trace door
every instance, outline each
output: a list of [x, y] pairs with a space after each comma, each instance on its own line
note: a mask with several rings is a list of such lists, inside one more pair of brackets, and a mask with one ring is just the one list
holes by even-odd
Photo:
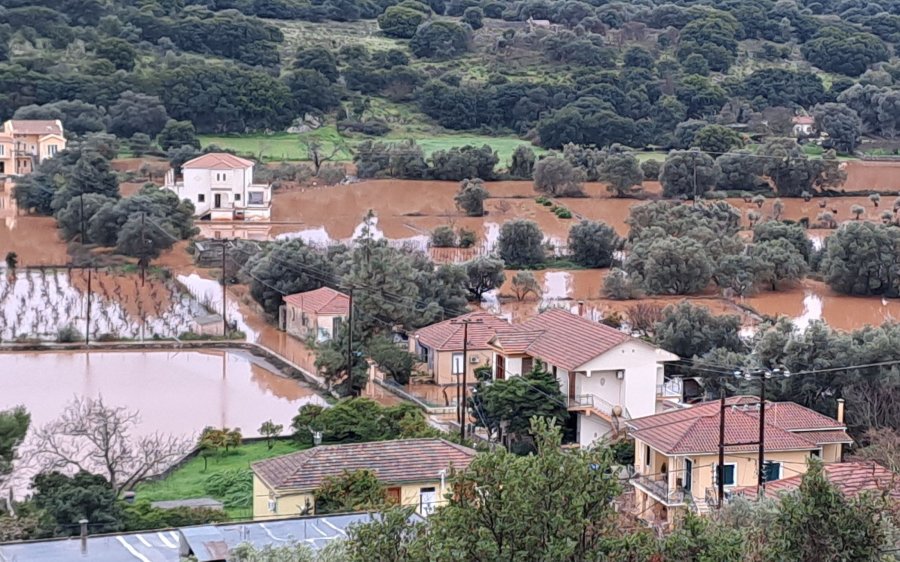
[[570, 402], [575, 400], [576, 394], [576, 373], [571, 371], [568, 374], [568, 397]]
[[692, 477], [693, 461], [689, 459], [685, 459], [685, 471], [684, 482], [683, 486], [686, 491], [691, 491], [692, 483]]
[[434, 512], [436, 506], [437, 496], [436, 490], [433, 486], [429, 488], [424, 488], [420, 489], [420, 511], [421, 515], [426, 516]]
[[392, 487], [386, 489], [386, 499], [389, 504], [394, 505], [400, 505], [401, 497], [401, 489], [398, 487]]
[[217, 208], [221, 208], [221, 194], [215, 194], [214, 197], [214, 207]]
[[496, 380], [505, 380], [505, 356], [497, 354], [496, 357]]

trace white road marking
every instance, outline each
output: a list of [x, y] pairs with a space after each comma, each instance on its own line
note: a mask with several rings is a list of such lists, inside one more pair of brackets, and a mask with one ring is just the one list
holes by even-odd
[[314, 524], [316, 523], [310, 523], [310, 525], [313, 529], [324, 537], [328, 537], [329, 535], [320, 529]]
[[152, 547], [151, 543], [146, 539], [145, 539], [143, 535], [139, 534], [135, 536], [137, 537], [137, 539], [146, 546], [148, 547]]
[[265, 524], [261, 523], [260, 522], [260, 526], [273, 540], [280, 541], [288, 541], [289, 539], [280, 538], [275, 536]]
[[149, 559], [140, 553], [129, 543], [125, 540], [123, 536], [117, 536], [118, 541], [124, 546], [129, 553], [142, 562], [151, 562]]
[[323, 517], [322, 522], [326, 525], [327, 525], [336, 531], [341, 535], [345, 536], [346, 537], [347, 535], [343, 530], [335, 526], [326, 519], [324, 518]]
[[176, 545], [176, 546], [180, 543], [180, 539], [178, 535], [175, 531], [169, 531], [169, 534]]
[[165, 535], [164, 536], [162, 532], [157, 532], [157, 535], [165, 546], [169, 548], [176, 548], [177, 546], [171, 543]]

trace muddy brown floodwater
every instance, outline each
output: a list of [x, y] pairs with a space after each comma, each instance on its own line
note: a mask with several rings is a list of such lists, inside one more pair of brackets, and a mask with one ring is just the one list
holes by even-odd
[[138, 433], [164, 432], [181, 435], [200, 432], [205, 426], [240, 427], [246, 437], [257, 436], [260, 424], [268, 418], [288, 428], [299, 407], [307, 403], [324, 404], [324, 400], [304, 383], [278, 375], [272, 367], [252, 355], [235, 351], [188, 351], [176, 352], [158, 351], [96, 352], [0, 353], [0, 410], [21, 404], [31, 413], [33, 425], [38, 426], [55, 419], [73, 397], [102, 397], [107, 405], [123, 406], [141, 413]]

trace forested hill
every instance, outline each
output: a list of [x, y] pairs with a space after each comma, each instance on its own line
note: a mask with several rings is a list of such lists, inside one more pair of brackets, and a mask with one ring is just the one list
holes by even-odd
[[283, 130], [305, 115], [333, 118], [347, 134], [380, 136], [398, 127], [423, 126], [522, 136], [551, 149], [569, 142], [581, 144], [677, 147], [697, 129], [698, 120], [752, 128], [761, 124], [783, 135], [796, 111], [821, 105], [816, 119], [829, 120], [835, 130], [856, 113], [864, 133], [892, 138], [900, 131], [900, 66], [894, 53], [900, 40], [900, 0], [716, 0], [669, 3], [647, 0], [631, 2], [523, 0], [402, 0], [3, 0], [0, 17], [0, 118], [61, 118], [73, 133], [107, 130], [125, 138], [137, 132], [155, 136], [168, 118], [190, 121], [200, 133]]

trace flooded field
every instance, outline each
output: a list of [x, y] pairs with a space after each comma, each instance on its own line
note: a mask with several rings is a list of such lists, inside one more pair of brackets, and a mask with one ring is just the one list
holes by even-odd
[[847, 179], [841, 189], [848, 191], [870, 190], [881, 191], [900, 191], [900, 160], [892, 161], [849, 161], [844, 164], [844, 169], [847, 173]]
[[[846, 296], [834, 293], [822, 282], [807, 280], [795, 287], [777, 292], [761, 292], [751, 297], [732, 299], [719, 296], [714, 292], [690, 298], [691, 302], [707, 307], [715, 314], [735, 314], [741, 316], [746, 327], [751, 328], [758, 323], [760, 315], [776, 317], [782, 315], [789, 317], [802, 329], [814, 320], [823, 320], [833, 327], [845, 330], [858, 329], [868, 324], [879, 325], [887, 321], [900, 321], [900, 300]], [[529, 296], [523, 301], [516, 301], [510, 282], [516, 271], [507, 271], [507, 279], [500, 291], [487, 294], [481, 308], [503, 315], [516, 321], [522, 321], [550, 307], [562, 307], [574, 313], [581, 313], [598, 320], [614, 313], [627, 317], [628, 309], [639, 303], [648, 303], [663, 306], [680, 302], [685, 297], [654, 297], [622, 301], [603, 298], [602, 293], [603, 280], [608, 270], [577, 270], [573, 271], [534, 271], [536, 279], [543, 289], [540, 297]], [[748, 312], [747, 307], [759, 313], [755, 315]]]
[[[137, 273], [129, 274], [100, 270], [91, 272], [90, 311], [90, 333], [94, 339], [100, 337], [138, 339], [157, 337], [169, 338], [194, 331], [193, 318], [207, 314], [207, 309], [203, 303], [183, 292], [173, 280], [161, 278], [148, 274], [143, 285]], [[88, 297], [88, 271], [59, 269], [18, 269], [15, 274], [0, 269], [0, 340], [12, 340], [19, 337], [52, 340], [56, 338], [60, 329], [69, 324], [83, 334], [87, 325]]]
[[49, 217], [19, 216], [12, 193], [12, 183], [0, 181], [0, 259], [4, 258], [8, 252], [16, 252], [20, 265], [61, 265], [68, 262], [66, 245], [58, 238], [55, 219]]
[[[260, 424], [269, 419], [289, 430], [292, 417], [306, 403], [325, 404], [324, 400], [309, 387], [298, 381], [281, 376], [265, 362], [243, 352], [221, 351], [188, 351], [182, 352], [136, 351], [132, 352], [78, 352], [0, 353], [0, 410], [22, 404], [30, 411], [33, 426], [40, 426], [55, 419], [74, 397], [101, 397], [108, 406], [123, 406], [140, 412], [140, 421], [136, 429], [138, 434], [165, 433], [182, 436], [198, 435], [205, 426], [240, 428], [245, 437], [257, 436]], [[21, 452], [28, 457], [28, 441]]]

